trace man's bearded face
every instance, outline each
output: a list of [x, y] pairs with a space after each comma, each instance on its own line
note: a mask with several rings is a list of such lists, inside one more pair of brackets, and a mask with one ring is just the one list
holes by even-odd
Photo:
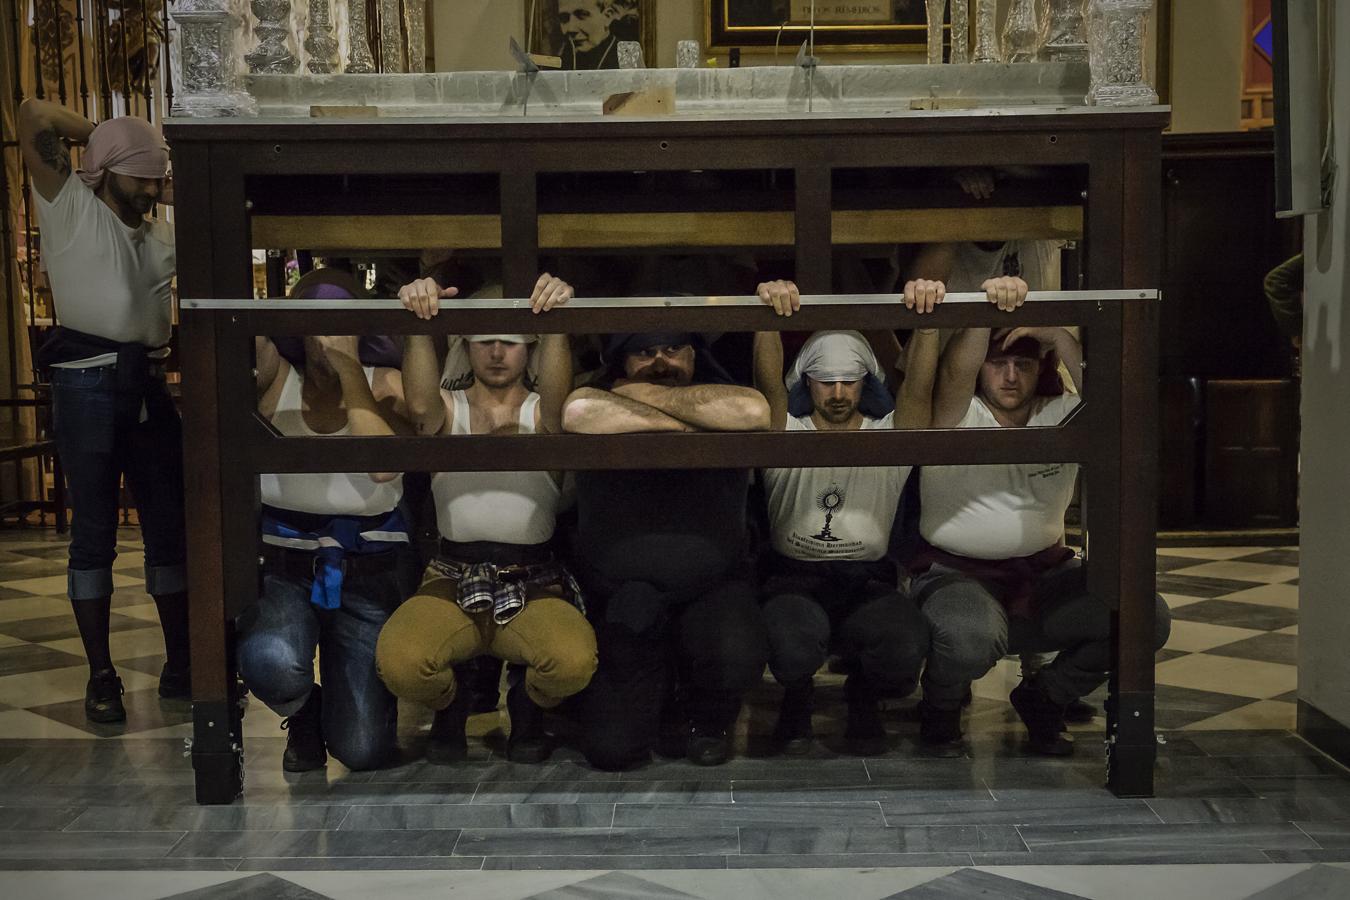
[[812, 400], [814, 411], [821, 419], [830, 424], [841, 425], [850, 422], [857, 412], [864, 385], [863, 380], [823, 382], [807, 376], [807, 381]]
[[691, 384], [695, 366], [695, 354], [691, 344], [675, 344], [648, 348], [628, 353], [624, 360], [625, 377], [630, 381], [677, 386]]

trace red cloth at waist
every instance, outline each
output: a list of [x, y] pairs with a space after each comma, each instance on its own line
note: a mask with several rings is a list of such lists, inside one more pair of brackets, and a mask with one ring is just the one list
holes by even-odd
[[908, 566], [912, 575], [924, 574], [935, 564], [956, 570], [979, 580], [991, 583], [1002, 592], [998, 598], [1010, 616], [1028, 619], [1034, 616], [1035, 583], [1045, 574], [1074, 558], [1074, 550], [1060, 543], [1028, 556], [997, 560], [977, 559], [950, 553], [933, 546], [926, 541], [921, 541], [921, 545]]

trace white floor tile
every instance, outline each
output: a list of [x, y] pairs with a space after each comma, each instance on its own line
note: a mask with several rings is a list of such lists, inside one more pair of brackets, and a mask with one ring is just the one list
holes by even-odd
[[[111, 633], [109, 640], [113, 661], [117, 661], [164, 653], [163, 632], [157, 627], [145, 628]], [[74, 654], [83, 654], [83, 647], [79, 637], [43, 643], [44, 646]]]
[[1220, 599], [1291, 609], [1299, 609], [1299, 587], [1294, 585], [1278, 583], [1268, 584], [1220, 596]]
[[[81, 665], [0, 677], [0, 703], [19, 708], [28, 708], [70, 701], [83, 698], [90, 671], [86, 666]], [[159, 678], [123, 667], [117, 671], [127, 692], [157, 687]]]
[[97, 736], [23, 709], [0, 711], [0, 734], [9, 739], [81, 739], [98, 740]]
[[1280, 629], [1273, 633], [1279, 634], [1298, 635], [1299, 632], [1297, 624]]
[[1297, 722], [1297, 708], [1295, 703], [1271, 700], [1262, 700], [1185, 726], [1182, 730], [1202, 731], [1207, 730], [1262, 730], [1267, 729], [1294, 730]]
[[1203, 602], [1206, 598], [1178, 594], [1162, 593], [1161, 595], [1167, 603], [1169, 608], [1173, 609], [1199, 602]]
[[13, 637], [4, 634], [0, 634], [0, 648], [18, 646], [29, 642], [18, 638]]
[[1260, 552], [1266, 548], [1249, 547], [1167, 547], [1158, 549], [1158, 555], [1206, 560], [1227, 560]]
[[1168, 575], [1175, 576], [1192, 576], [1269, 583], [1286, 582], [1299, 577], [1299, 567], [1273, 565], [1236, 561], [1218, 561], [1185, 568], [1172, 570]]
[[153, 602], [133, 606], [117, 608], [115, 611], [119, 614], [158, 624], [159, 618], [157, 607]]
[[1156, 668], [1156, 683], [1258, 699], [1267, 699], [1297, 689], [1297, 667], [1254, 660], [1212, 656], [1200, 652], [1158, 664]]
[[[64, 596], [42, 597], [21, 597], [0, 601], [0, 623], [72, 614], [71, 602]], [[0, 631], [4, 630], [2, 624], [0, 624]]]
[[1265, 632], [1256, 630], [1176, 619], [1172, 621], [1171, 633], [1166, 647], [1170, 649], [1191, 652], [1203, 651], [1248, 638], [1257, 636]]

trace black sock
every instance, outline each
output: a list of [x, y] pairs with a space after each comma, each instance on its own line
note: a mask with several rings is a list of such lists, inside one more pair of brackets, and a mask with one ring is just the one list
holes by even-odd
[[164, 636], [168, 669], [175, 671], [183, 671], [190, 666], [190, 642], [188, 598], [186, 592], [157, 595], [154, 598]]
[[72, 606], [80, 635], [92, 674], [113, 669], [109, 644], [111, 597], [72, 600]]

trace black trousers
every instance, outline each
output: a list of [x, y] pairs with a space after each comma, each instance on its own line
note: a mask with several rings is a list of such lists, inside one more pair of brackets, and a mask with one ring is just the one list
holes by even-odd
[[[753, 585], [749, 580], [729, 580], [697, 593], [692, 599], [666, 606], [658, 615], [633, 618], [615, 606], [639, 602], [633, 589], [622, 585], [595, 609], [600, 666], [588, 687], [576, 700], [584, 731], [582, 751], [593, 766], [607, 770], [625, 769], [648, 759], [661, 731], [664, 716], [711, 730], [731, 728], [738, 716], [744, 694], [760, 681], [769, 652], [762, 616]], [[672, 698], [678, 695], [683, 706], [672, 710]]]
[[929, 651], [929, 626], [912, 598], [897, 589], [894, 566], [887, 561], [836, 561], [804, 562], [769, 553], [762, 562], [764, 613], [770, 646], [770, 670], [781, 684], [799, 683], [811, 678], [832, 651], [839, 654], [853, 673], [862, 674], [871, 685], [891, 696], [906, 696], [917, 687], [919, 671]]

